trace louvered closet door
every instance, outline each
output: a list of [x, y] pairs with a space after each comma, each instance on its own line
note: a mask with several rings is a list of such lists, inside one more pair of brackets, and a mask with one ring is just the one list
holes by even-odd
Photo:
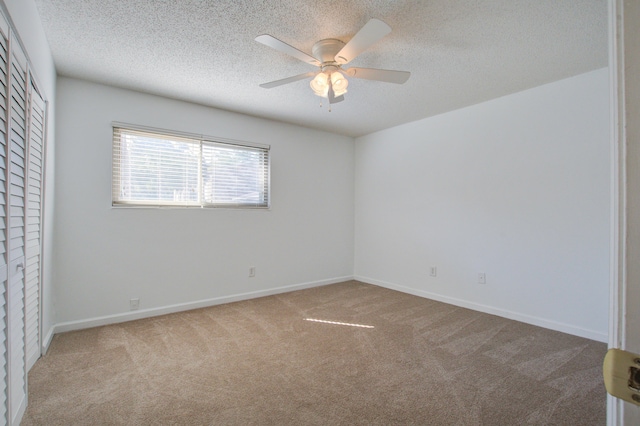
[[8, 28], [7, 22], [0, 15], [0, 146], [0, 377], [0, 425], [7, 424], [8, 389], [7, 385], [8, 375], [8, 350], [7, 309], [8, 277], [7, 254], [7, 190], [7, 160], [8, 140], [7, 136], [8, 94], [8, 44], [7, 40]]
[[27, 60], [12, 32], [6, 19], [0, 10], [0, 377], [0, 426], [19, 424], [27, 405], [27, 372], [40, 355], [40, 323], [41, 227], [43, 167], [43, 154], [46, 105], [30, 76]]
[[25, 336], [25, 302], [24, 279], [25, 255], [25, 181], [27, 118], [27, 83], [26, 58], [19, 48], [19, 44], [12, 41], [10, 46], [11, 60], [10, 66], [9, 127], [9, 154], [8, 163], [9, 193], [8, 262], [9, 267], [8, 274], [9, 357], [9, 396], [10, 418], [12, 424], [16, 423], [22, 416], [26, 407], [26, 393]]
[[25, 290], [26, 304], [25, 308], [26, 320], [26, 344], [27, 372], [40, 356], [40, 317], [39, 313], [40, 299], [41, 259], [41, 218], [42, 204], [43, 150], [45, 130], [45, 102], [32, 84], [29, 91], [30, 110], [29, 121], [29, 139], [27, 184], [26, 235], [26, 265]]

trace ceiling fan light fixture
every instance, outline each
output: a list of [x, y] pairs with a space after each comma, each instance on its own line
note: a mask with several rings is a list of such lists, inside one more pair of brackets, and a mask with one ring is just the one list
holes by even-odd
[[340, 96], [346, 93], [348, 85], [348, 81], [341, 72], [336, 71], [331, 74], [331, 80], [333, 89], [336, 96]]
[[310, 81], [310, 86], [316, 95], [323, 97], [327, 97], [329, 85], [328, 84], [328, 76], [324, 72], [320, 72]]
[[337, 71], [334, 71], [329, 73], [325, 72], [320, 72], [311, 80], [310, 85], [315, 94], [321, 97], [328, 97], [329, 85], [329, 80], [331, 81], [331, 85], [334, 91], [336, 97], [343, 95], [347, 92], [348, 81], [343, 74]]

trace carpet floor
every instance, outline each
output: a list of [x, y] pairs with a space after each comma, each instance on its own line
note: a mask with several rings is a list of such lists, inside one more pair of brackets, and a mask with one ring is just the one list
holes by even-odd
[[29, 404], [21, 425], [578, 425], [605, 425], [606, 397], [601, 370], [605, 344], [354, 281], [108, 326], [56, 334], [46, 355], [35, 364], [29, 375]]

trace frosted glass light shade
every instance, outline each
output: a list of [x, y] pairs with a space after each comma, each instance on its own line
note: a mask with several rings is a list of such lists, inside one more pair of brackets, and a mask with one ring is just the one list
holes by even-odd
[[328, 91], [328, 76], [324, 72], [320, 72], [310, 81], [310, 86], [316, 95], [323, 97], [327, 97]]
[[347, 92], [348, 81], [341, 73], [336, 71], [331, 74], [331, 80], [333, 89], [336, 97], [342, 95]]
[[331, 84], [333, 88], [335, 96], [340, 96], [347, 92], [348, 80], [339, 71], [334, 71], [329, 75], [325, 72], [318, 73], [310, 82], [310, 86], [316, 95], [323, 97], [328, 97], [329, 83], [329, 77], [331, 80]]

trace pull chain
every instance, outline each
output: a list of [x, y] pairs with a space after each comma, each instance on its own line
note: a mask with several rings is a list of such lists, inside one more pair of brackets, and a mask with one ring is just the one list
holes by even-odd
[[[331, 109], [331, 104], [329, 104], [328, 107], [328, 112], [329, 112], [333, 111]], [[323, 106], [323, 105], [322, 101], [320, 101], [319, 106], [321, 109]]]

